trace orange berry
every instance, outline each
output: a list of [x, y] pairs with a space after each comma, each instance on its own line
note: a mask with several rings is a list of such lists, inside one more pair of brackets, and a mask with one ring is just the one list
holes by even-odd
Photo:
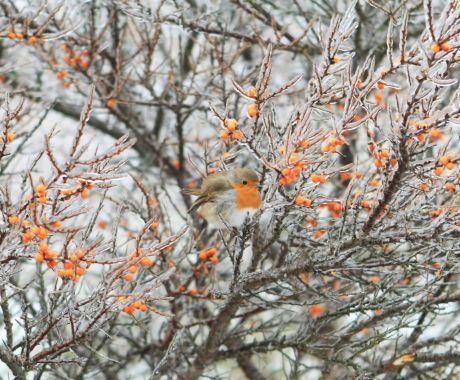
[[225, 125], [228, 131], [233, 132], [237, 129], [237, 125], [238, 125], [237, 121], [234, 119], [229, 119], [225, 121]]
[[19, 223], [20, 219], [16, 215], [12, 215], [8, 217], [8, 221], [11, 225], [15, 225]]
[[435, 43], [431, 45], [431, 51], [436, 54], [437, 53], [441, 50], [441, 46], [437, 43]]
[[89, 190], [86, 188], [84, 188], [81, 192], [81, 198], [84, 199], [88, 198], [89, 194]]
[[37, 42], [37, 38], [34, 36], [32, 36], [28, 38], [27, 44], [29, 45], [33, 45]]
[[451, 160], [452, 159], [448, 156], [444, 156], [440, 157], [439, 161], [442, 165], [446, 166]]
[[252, 87], [248, 89], [247, 94], [249, 97], [254, 98], [257, 96], [256, 88]]
[[79, 64], [82, 69], [84, 70], [88, 70], [88, 69], [90, 65], [89, 61], [83, 60], [79, 62]]
[[310, 306], [309, 312], [311, 316], [316, 318], [322, 316], [326, 310], [325, 306], [321, 304], [315, 304]]
[[135, 265], [133, 265], [129, 267], [128, 270], [130, 273], [136, 273], [138, 269], [139, 268]]
[[124, 276], [124, 280], [127, 282], [128, 282], [132, 281], [133, 277], [133, 276], [132, 274], [128, 274]]
[[84, 49], [81, 53], [82, 56], [87, 57], [91, 54], [90, 53], [89, 51], [85, 49], [85, 51]]
[[42, 227], [40, 227], [38, 233], [36, 234], [39, 239], [42, 240], [46, 239], [46, 238], [48, 234], [48, 230], [46, 228]]
[[86, 270], [86, 269], [81, 267], [77, 267], [76, 270], [76, 274], [79, 276], [81, 276], [85, 274]]
[[456, 192], [456, 187], [453, 183], [449, 182], [445, 184], [444, 189], [445, 191], [450, 192]]
[[384, 167], [383, 166], [383, 162], [381, 160], [377, 159], [374, 160], [374, 165], [378, 168]]
[[61, 222], [58, 220], [54, 221], [56, 222], [51, 223], [51, 227], [56, 228], [62, 227], [61, 226]]
[[255, 118], [258, 116], [259, 112], [258, 106], [255, 104], [249, 104], [247, 107], [247, 114], [249, 118]]
[[140, 262], [141, 266], [146, 267], [151, 267], [153, 265], [153, 261], [149, 258], [148, 257], [145, 257], [141, 258]]
[[432, 142], [436, 141], [440, 139], [441, 139], [443, 135], [441, 131], [438, 129], [432, 129], [428, 132], [429, 134], [431, 143]]
[[58, 80], [62, 80], [68, 75], [67, 71], [59, 71], [56, 75], [56, 76]]
[[36, 186], [35, 190], [38, 194], [42, 194], [46, 193], [46, 186], [42, 183]]
[[441, 167], [436, 167], [434, 170], [434, 174], [438, 176], [441, 176], [443, 172], [443, 168]]
[[398, 160], [396, 158], [392, 158], [390, 161], [390, 165], [393, 167], [394, 167], [398, 164]]
[[74, 255], [71, 255], [70, 259], [72, 263], [76, 263], [78, 260], [78, 256], [76, 254], [72, 254]]
[[212, 256], [210, 259], [210, 260], [213, 265], [217, 265], [219, 261], [217, 256]]
[[369, 278], [369, 282], [373, 283], [371, 284], [376, 284], [380, 282], [380, 278], [377, 276], [373, 276]]
[[331, 59], [331, 63], [334, 64], [338, 64], [340, 62], [340, 58], [336, 56], [335, 56]]
[[107, 100], [106, 105], [108, 108], [112, 109], [116, 106], [117, 102], [116, 99], [111, 98]]
[[201, 251], [199, 254], [199, 259], [202, 260], [206, 260], [208, 259], [207, 250], [203, 250], [205, 251]]
[[426, 138], [424, 133], [421, 133], [417, 135], [417, 140], [420, 142], [424, 142]]
[[196, 289], [194, 288], [190, 288], [188, 292], [189, 295], [192, 296], [196, 296], [198, 293]]
[[22, 40], [24, 39], [24, 34], [21, 33], [17, 33], [16, 36], [17, 39]]
[[220, 133], [220, 137], [222, 140], [226, 140], [229, 136], [229, 132], [227, 131], [223, 131]]
[[77, 249], [74, 253], [77, 257], [78, 259], [82, 259], [85, 255], [85, 252], [81, 249]]
[[233, 132], [231, 136], [233, 137], [231, 138], [235, 140], [242, 139], [244, 138], [244, 135], [242, 131], [238, 130], [234, 132]]
[[173, 169], [179, 170], [181, 166], [180, 165], [180, 161], [177, 159], [175, 159], [171, 161], [171, 165], [175, 168]]
[[64, 266], [65, 269], [73, 269], [75, 267], [74, 263], [73, 263], [70, 261], [65, 261]]
[[310, 177], [313, 183], [319, 183], [323, 184], [327, 181], [326, 176], [314, 173]]
[[29, 231], [25, 233], [24, 233], [22, 237], [22, 242], [26, 244], [33, 240], [34, 236], [35, 235], [31, 232]]
[[389, 156], [389, 151], [385, 149], [383, 149], [380, 153], [380, 157], [383, 158], [388, 158]]
[[445, 43], [442, 43], [440, 47], [441, 47], [441, 48], [444, 52], [448, 52], [452, 49], [452, 45], [448, 42], [443, 42]]
[[7, 37], [10, 39], [16, 39], [17, 36], [15, 32], [11, 31], [7, 34]]
[[15, 137], [15, 134], [12, 132], [8, 132], [7, 135], [7, 141], [10, 142], [14, 141]]
[[54, 251], [49, 250], [45, 250], [47, 251], [44, 251], [45, 258], [50, 260], [54, 260], [58, 255], [58, 253]]
[[420, 185], [420, 189], [423, 191], [426, 191], [428, 188], [428, 184], [426, 182], [422, 182]]
[[378, 81], [377, 84], [377, 88], [381, 90], [383, 90], [385, 87], [384, 83], [380, 81]]
[[440, 269], [442, 267], [442, 263], [440, 262], [435, 262], [431, 265], [436, 269]]
[[446, 168], [449, 170], [451, 170], [455, 168], [455, 164], [453, 162], [449, 162], [448, 164], [447, 162]]
[[377, 187], [379, 184], [378, 180], [374, 179], [372, 180], [371, 180], [369, 184], [370, 184], [371, 187]]
[[58, 262], [53, 260], [49, 261], [47, 261], [47, 267], [51, 269], [55, 268], [58, 264]]
[[374, 95], [375, 102], [378, 104], [381, 104], [383, 102], [384, 98], [383, 94], [380, 92], [376, 92]]
[[69, 89], [72, 85], [72, 83], [70, 82], [64, 82], [63, 85], [64, 89]]
[[326, 230], [317, 230], [319, 231], [315, 231], [312, 237], [314, 238], [312, 239], [317, 239], [324, 235], [326, 232]]
[[66, 276], [65, 271], [64, 269], [60, 269], [59, 271], [58, 269], [57, 276], [61, 278], [62, 278]]
[[43, 254], [39, 252], [39, 253], [36, 254], [35, 259], [38, 263], [42, 263], [44, 260], [44, 256]]
[[122, 309], [123, 311], [124, 312], [129, 314], [133, 314], [135, 311], [134, 307], [130, 305], [126, 306]]
[[143, 303], [139, 306], [139, 310], [143, 312], [146, 312], [148, 310], [148, 306], [144, 303]]

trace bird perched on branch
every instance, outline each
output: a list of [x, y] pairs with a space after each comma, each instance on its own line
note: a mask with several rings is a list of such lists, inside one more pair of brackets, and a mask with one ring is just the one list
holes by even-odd
[[217, 228], [236, 227], [240, 227], [244, 222], [246, 217], [254, 215], [261, 205], [259, 186], [259, 179], [257, 174], [254, 170], [246, 168], [239, 168], [231, 170], [212, 174], [204, 178], [200, 189], [187, 191], [189, 194], [198, 196], [189, 211], [197, 210], [210, 224]]

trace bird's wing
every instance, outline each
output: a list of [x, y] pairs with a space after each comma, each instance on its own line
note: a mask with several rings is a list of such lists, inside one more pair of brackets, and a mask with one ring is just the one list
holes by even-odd
[[213, 202], [216, 196], [216, 194], [214, 193], [208, 193], [198, 196], [198, 197], [193, 203], [189, 210], [189, 212], [195, 211], [197, 209], [204, 204], [209, 202]]

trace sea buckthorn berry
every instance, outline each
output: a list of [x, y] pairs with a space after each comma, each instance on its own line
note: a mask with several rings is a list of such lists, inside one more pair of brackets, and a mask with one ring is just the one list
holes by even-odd
[[77, 257], [78, 259], [82, 259], [85, 255], [85, 252], [81, 249], [77, 249], [74, 253]]
[[423, 191], [426, 191], [428, 188], [428, 184], [426, 182], [422, 182], [420, 185], [420, 189]]
[[27, 43], [28, 45], [32, 45], [36, 44], [38, 40], [37, 39], [35, 36], [32, 36], [28, 38]]
[[231, 136], [233, 140], [243, 139], [244, 137], [244, 135], [242, 131], [238, 130], [234, 132], [233, 132]]
[[15, 137], [15, 134], [12, 132], [8, 132], [7, 135], [7, 141], [10, 142], [14, 141]]
[[442, 165], [446, 166], [451, 160], [451, 157], [449, 156], [444, 156], [440, 157], [439, 161]]
[[441, 50], [441, 46], [437, 43], [435, 43], [431, 45], [431, 50], [433, 53], [437, 53]]
[[198, 293], [198, 291], [194, 288], [190, 288], [188, 292], [189, 295], [192, 296], [192, 297], [197, 295]]
[[456, 187], [453, 183], [449, 182], [445, 184], [444, 189], [445, 191], [450, 192], [456, 192]]
[[257, 94], [256, 89], [254, 87], [250, 87], [247, 92], [247, 95], [252, 98], [255, 98]]
[[326, 230], [317, 230], [319, 231], [315, 231], [312, 237], [314, 239], [318, 239], [326, 233]]
[[378, 81], [377, 84], [377, 88], [381, 90], [383, 90], [385, 88], [385, 84], [381, 81]]
[[15, 225], [19, 223], [20, 221], [20, 220], [17, 215], [12, 215], [8, 217], [8, 221], [11, 225]]
[[310, 306], [309, 312], [311, 316], [317, 318], [323, 315], [326, 310], [326, 308], [324, 305], [320, 304], [315, 304]]
[[84, 188], [83, 190], [82, 188], [81, 195], [80, 193], [82, 199], [84, 199], [88, 198], [89, 194], [89, 192], [88, 188]]
[[441, 48], [444, 52], [448, 52], [452, 49], [452, 45], [448, 42], [443, 42], [445, 43], [442, 43], [440, 47], [441, 47]]
[[434, 174], [438, 176], [441, 176], [443, 172], [443, 168], [441, 167], [436, 167], [434, 170]]
[[35, 189], [35, 190], [38, 194], [42, 194], [46, 193], [46, 186], [42, 183], [40, 183]]
[[225, 127], [226, 127], [228, 131], [233, 132], [237, 129], [237, 125], [238, 125], [237, 121], [234, 119], [227, 119], [225, 122]]
[[229, 132], [227, 131], [223, 131], [220, 133], [220, 137], [223, 141], [224, 140], [228, 139], [229, 135]]
[[438, 129], [431, 129], [428, 133], [430, 137], [430, 141], [433, 142], [441, 139], [443, 136], [442, 132]]
[[17, 36], [15, 32], [14, 31], [10, 31], [7, 35], [7, 37], [10, 39], [14, 39], [12, 40], [16, 39]]
[[42, 263], [44, 260], [45, 259], [43, 254], [39, 252], [35, 255], [35, 259], [38, 263]]
[[338, 64], [340, 62], [340, 58], [338, 56], [334, 56], [331, 60], [331, 63], [334, 64]]
[[108, 108], [112, 109], [116, 106], [117, 102], [116, 99], [112, 98], [111, 98], [107, 100], [106, 105]]
[[76, 270], [76, 274], [80, 276], [84, 275], [86, 271], [86, 269], [81, 267], [77, 267]]
[[65, 77], [69, 74], [68, 73], [67, 71], [59, 71], [56, 75], [56, 76], [58, 80], [62, 80], [66, 78]]
[[132, 281], [133, 277], [133, 276], [132, 274], [128, 274], [124, 276], [124, 280], [127, 282], [128, 282]]
[[51, 227], [56, 228], [62, 227], [61, 226], [61, 222], [58, 220], [54, 221], [56, 222], [51, 223]]
[[374, 162], [374, 166], [376, 166], [378, 168], [382, 168], [383, 166], [383, 162], [379, 159], [375, 159]]
[[142, 257], [140, 261], [140, 265], [144, 267], [150, 267], [153, 265], [153, 261], [150, 258], [146, 257]]
[[312, 200], [304, 197], [300, 195], [296, 197], [295, 201], [296, 205], [300, 205], [306, 207], [310, 207], [312, 203]]
[[36, 234], [39, 239], [42, 240], [46, 239], [46, 238], [48, 234], [48, 230], [46, 228], [42, 227], [41, 226]]
[[258, 116], [259, 112], [258, 106], [255, 104], [249, 104], [247, 107], [247, 114], [249, 118], [255, 118]]
[[327, 179], [326, 176], [314, 173], [313, 173], [310, 178], [311, 178], [312, 182], [317, 183], [323, 184], [326, 183]]
[[129, 267], [128, 270], [130, 273], [136, 273], [138, 269], [139, 268], [135, 265], [133, 265]]
[[125, 306], [122, 310], [124, 310], [122, 311], [128, 314], [133, 314], [135, 312], [135, 308], [131, 305], [127, 305], [129, 306]]
[[27, 231], [29, 232], [24, 233], [22, 237], [22, 242], [26, 244], [33, 240], [33, 239], [35, 235], [31, 231]]
[[51, 261], [47, 261], [47, 263], [46, 263], [48, 268], [52, 269], [56, 267], [58, 264], [58, 262], [53, 260], [49, 260]]

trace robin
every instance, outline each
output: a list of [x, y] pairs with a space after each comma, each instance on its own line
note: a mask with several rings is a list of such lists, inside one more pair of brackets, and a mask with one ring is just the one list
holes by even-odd
[[204, 179], [200, 188], [187, 192], [198, 197], [191, 206], [190, 211], [196, 210], [212, 225], [218, 228], [235, 227], [240, 227], [244, 222], [246, 217], [254, 215], [261, 205], [259, 186], [259, 179], [257, 174], [254, 170], [246, 168], [239, 168], [231, 170], [215, 173], [208, 176]]

